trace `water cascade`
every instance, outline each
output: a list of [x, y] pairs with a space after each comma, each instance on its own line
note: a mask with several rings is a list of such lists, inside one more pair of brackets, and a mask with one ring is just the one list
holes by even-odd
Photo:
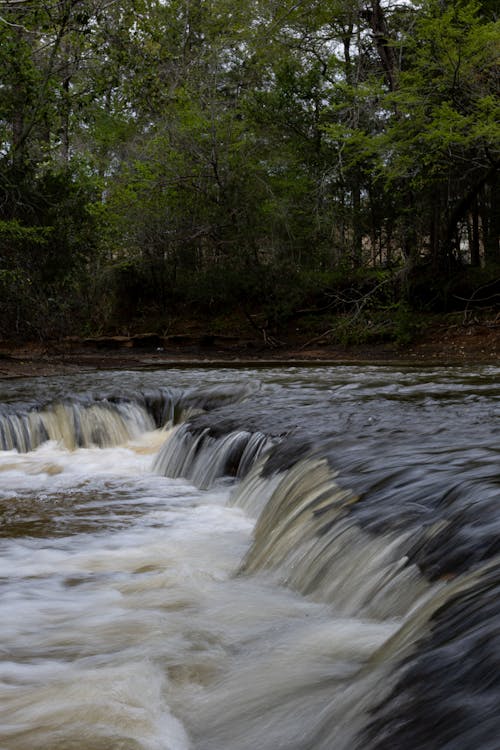
[[216, 480], [225, 477], [244, 477], [258, 458], [273, 442], [261, 433], [251, 433], [244, 431], [236, 431], [217, 439], [211, 436], [208, 428], [196, 434], [192, 433], [189, 425], [177, 427], [175, 434], [165, 443], [153, 465], [153, 470], [166, 476], [190, 478], [199, 488], [207, 488], [213, 485]]
[[497, 750], [500, 730], [500, 566], [497, 432], [498, 372], [325, 368], [319, 371], [299, 370], [218, 373], [200, 387], [200, 373], [170, 372], [171, 386], [160, 385], [163, 373], [142, 374], [146, 387], [126, 392], [127, 373], [112, 375], [122, 388], [119, 395], [75, 396], [36, 404], [6, 403], [0, 415], [0, 498], [3, 612], [0, 634], [5, 656], [0, 669], [0, 746], [15, 750], [105, 748], [111, 750], [373, 750]]
[[185, 391], [163, 388], [131, 394], [82, 395], [40, 404], [0, 404], [0, 450], [31, 451], [48, 440], [60, 441], [69, 448], [96, 446], [103, 447], [122, 444], [127, 440], [159, 427], [167, 427], [182, 421], [189, 415], [214, 409], [225, 403], [236, 403], [246, 397], [253, 390], [248, 386], [228, 390], [223, 388], [200, 389]]

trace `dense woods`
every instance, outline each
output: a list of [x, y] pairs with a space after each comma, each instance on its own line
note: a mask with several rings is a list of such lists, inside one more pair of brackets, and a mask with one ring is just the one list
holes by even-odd
[[0, 0], [0, 335], [30, 338], [122, 330], [126, 327], [167, 330], [173, 319], [198, 315], [220, 326], [227, 310], [238, 309], [247, 320], [273, 336], [299, 315], [326, 315], [337, 321], [367, 320], [378, 309], [406, 336], [408, 318], [421, 311], [437, 312], [477, 305], [493, 306], [500, 298], [500, 124], [499, 89], [500, 29], [493, 0], [283, 0]]

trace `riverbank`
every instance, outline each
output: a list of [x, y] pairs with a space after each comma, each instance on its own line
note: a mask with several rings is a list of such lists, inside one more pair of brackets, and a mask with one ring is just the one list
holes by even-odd
[[399, 346], [391, 342], [344, 346], [320, 336], [308, 341], [298, 336], [288, 336], [286, 341], [270, 344], [256, 338], [209, 335], [200, 330], [187, 334], [162, 337], [155, 334], [142, 334], [135, 336], [114, 336], [83, 339], [73, 338], [55, 342], [13, 344], [9, 342], [0, 342], [0, 378], [40, 376], [107, 369], [163, 368], [185, 366], [228, 366], [298, 364], [361, 363], [448, 364], [452, 365], [497, 363], [500, 358], [500, 325], [495, 320], [484, 323], [459, 323], [448, 320], [431, 326], [408, 346]]

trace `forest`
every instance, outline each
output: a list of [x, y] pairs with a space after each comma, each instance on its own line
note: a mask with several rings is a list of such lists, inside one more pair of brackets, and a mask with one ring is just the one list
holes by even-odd
[[226, 331], [235, 312], [272, 342], [299, 320], [329, 328], [337, 335], [409, 337], [420, 316], [469, 309], [493, 309], [500, 298], [500, 121], [499, 88], [500, 28], [495, 0], [144, 0], [0, 0], [0, 338], [29, 340], [133, 331], [169, 332], [196, 318], [214, 333]]

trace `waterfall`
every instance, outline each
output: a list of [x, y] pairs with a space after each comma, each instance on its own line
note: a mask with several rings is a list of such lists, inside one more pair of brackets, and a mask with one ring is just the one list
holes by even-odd
[[236, 431], [219, 438], [211, 437], [208, 428], [193, 434], [188, 423], [177, 428], [169, 437], [160, 451], [153, 465], [153, 471], [171, 477], [183, 477], [191, 480], [202, 489], [210, 488], [217, 479], [224, 477], [243, 477], [263, 452], [272, 444], [271, 440], [261, 433], [251, 433], [244, 431]]
[[[371, 517], [370, 500], [349, 487], [330, 459], [307, 444], [268, 437], [259, 432], [231, 431], [223, 435], [219, 425], [212, 435], [206, 419], [192, 425], [189, 421], [170, 434], [155, 463], [155, 471], [168, 476], [187, 477], [201, 487], [210, 487], [222, 476], [238, 477], [229, 502], [257, 519], [251, 544], [239, 567], [238, 576], [261, 576], [297, 591], [313, 601], [329, 604], [334, 620], [344, 622], [361, 649], [362, 633], [355, 634], [361, 622], [382, 629], [380, 642], [348, 677], [343, 673], [318, 686], [318, 712], [313, 726], [307, 722], [307, 741], [288, 744], [290, 748], [317, 750], [368, 748], [375, 750], [440, 750], [447, 746], [467, 750], [481, 737], [481, 750], [497, 750], [496, 719], [485, 720], [479, 731], [460, 688], [459, 679], [473, 691], [484, 691], [485, 703], [498, 697], [498, 656], [491, 652], [491, 642], [499, 641], [494, 624], [500, 617], [500, 568], [490, 530], [481, 543], [453, 539], [463, 531], [464, 511], [459, 509], [460, 524], [442, 519], [420, 526], [405, 515], [407, 507], [417, 508], [417, 499], [430, 483], [426, 475], [411, 468], [394, 471], [389, 467], [374, 489], [388, 497], [402, 495], [401, 517], [394, 506], [394, 522], [366, 525], [362, 519]], [[444, 496], [460, 509], [463, 492], [444, 490]], [[219, 750], [232, 748], [231, 740], [218, 729]], [[202, 712], [200, 717], [218, 727], [216, 718]], [[420, 704], [426, 716], [423, 722], [415, 711]], [[484, 644], [478, 622], [487, 634], [488, 646]], [[462, 657], [470, 661], [470, 667], [456, 665]], [[241, 722], [245, 712], [242, 708], [233, 718]], [[436, 706], [440, 706], [439, 721], [432, 718]], [[272, 724], [266, 748], [272, 748]], [[238, 748], [251, 748], [251, 741], [238, 744]], [[463, 739], [457, 740], [457, 725], [463, 732]], [[249, 737], [257, 729], [248, 726]]]
[[498, 521], [498, 428], [492, 416], [499, 388], [477, 377], [457, 396], [463, 374], [418, 375], [332, 369], [272, 374], [237, 384], [241, 373], [177, 373], [181, 383], [163, 386], [165, 374], [138, 374], [129, 390], [116, 391], [115, 375], [101, 392], [3, 404], [0, 413], [0, 508], [5, 606], [0, 632], [7, 659], [0, 664], [0, 743], [15, 750], [49, 747], [132, 747], [143, 750], [277, 750], [498, 750], [500, 675], [500, 528]]
[[94, 402], [65, 401], [49, 404], [39, 409], [31, 409], [24, 412], [7, 412], [0, 415], [0, 449], [5, 450], [16, 450], [20, 452], [27, 452], [33, 450], [47, 440], [54, 440], [62, 443], [69, 449], [94, 445], [101, 447], [118, 445], [147, 431], [155, 429], [155, 421], [144, 405], [130, 401], [112, 401], [101, 399]]
[[15, 450], [19, 452], [29, 452], [48, 440], [59, 441], [69, 449], [93, 446], [103, 447], [119, 445], [150, 430], [172, 426], [199, 412], [206, 412], [228, 403], [239, 403], [255, 390], [255, 386], [245, 384], [239, 387], [215, 387], [184, 390], [165, 388], [128, 394], [77, 395], [48, 403], [25, 405], [16, 403], [0, 405], [0, 450]]

